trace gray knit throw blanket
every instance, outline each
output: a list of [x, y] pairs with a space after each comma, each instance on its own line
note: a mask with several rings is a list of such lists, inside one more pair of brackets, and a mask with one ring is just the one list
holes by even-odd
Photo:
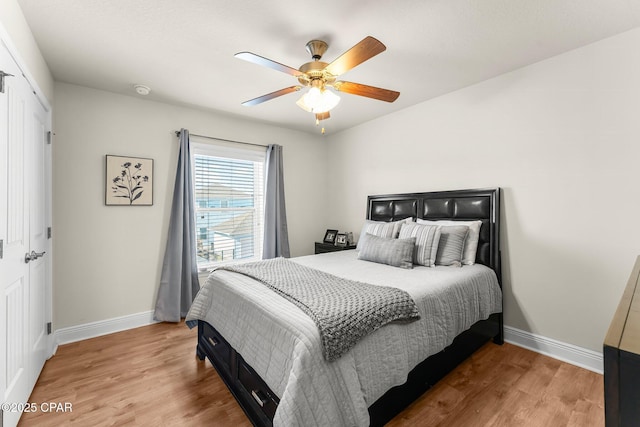
[[277, 258], [258, 262], [218, 267], [217, 270], [226, 270], [242, 274], [259, 281], [297, 306], [313, 319], [319, 330], [323, 348], [323, 357], [330, 362], [336, 360], [348, 351], [364, 336], [391, 322], [411, 322], [419, 319], [420, 315], [414, 301], [406, 291], [391, 287], [373, 285], [346, 279], [298, 264], [283, 258]]

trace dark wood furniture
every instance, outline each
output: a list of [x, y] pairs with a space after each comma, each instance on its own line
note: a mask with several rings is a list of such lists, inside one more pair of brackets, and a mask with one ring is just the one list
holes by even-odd
[[341, 246], [328, 243], [315, 242], [315, 254], [316, 254], [339, 251], [344, 250], [355, 249], [357, 245], [353, 245]]
[[235, 398], [254, 425], [271, 426], [273, 417], [279, 401], [278, 397], [274, 394], [260, 377], [242, 358], [221, 335], [218, 331], [206, 322], [198, 321], [198, 338], [197, 355], [200, 360], [209, 359]]
[[[367, 202], [367, 219], [382, 221], [395, 221], [409, 217], [433, 220], [445, 219], [452, 220], [481, 220], [482, 224], [476, 259], [477, 263], [486, 265], [494, 270], [501, 286], [500, 235], [500, 188], [491, 189], [465, 190], [369, 196]], [[392, 388], [369, 407], [371, 426], [382, 426], [489, 340], [501, 345], [503, 341], [503, 313], [496, 313], [486, 320], [478, 322], [457, 337], [452, 344], [440, 352], [429, 357], [411, 371], [405, 384]], [[269, 389], [266, 384], [216, 330], [204, 321], [199, 321], [197, 355], [202, 360], [206, 357], [214, 366], [254, 425], [261, 426], [271, 426], [278, 399]]]
[[604, 362], [605, 422], [607, 427], [620, 426], [637, 426], [640, 419], [640, 366], [640, 284], [640, 255], [636, 261], [630, 277], [605, 339], [603, 348]]

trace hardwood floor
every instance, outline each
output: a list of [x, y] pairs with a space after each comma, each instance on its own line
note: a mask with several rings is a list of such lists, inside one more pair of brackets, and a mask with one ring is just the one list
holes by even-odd
[[[20, 427], [73, 425], [80, 426], [230, 426], [239, 427], [251, 425], [211, 365], [200, 361], [195, 356], [196, 330], [190, 330], [183, 324], [161, 323], [62, 346], [54, 357], [47, 361], [30, 399], [38, 411], [23, 414]], [[604, 426], [603, 376], [509, 344], [498, 346], [491, 343], [486, 345], [390, 422], [387, 426], [577, 426]], [[72, 412], [42, 412], [52, 407], [48, 402], [72, 405]]]

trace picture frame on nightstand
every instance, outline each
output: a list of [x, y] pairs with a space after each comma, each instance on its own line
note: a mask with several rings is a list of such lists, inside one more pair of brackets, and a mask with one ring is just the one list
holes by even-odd
[[349, 244], [348, 240], [347, 235], [346, 233], [338, 233], [336, 236], [335, 245], [338, 246], [345, 247]]
[[327, 229], [325, 233], [325, 235], [323, 241], [325, 243], [335, 244], [336, 238], [338, 234], [338, 230], [331, 229]]
[[353, 232], [346, 232], [347, 240], [347, 245], [354, 245], [355, 243], [353, 235]]

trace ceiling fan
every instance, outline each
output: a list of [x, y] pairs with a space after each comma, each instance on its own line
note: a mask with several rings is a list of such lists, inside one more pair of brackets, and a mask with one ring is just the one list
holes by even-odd
[[304, 87], [310, 87], [309, 91], [298, 100], [297, 105], [307, 111], [314, 113], [316, 118], [316, 124], [330, 117], [329, 111], [338, 104], [340, 98], [327, 88], [331, 87], [337, 91], [389, 102], [394, 102], [400, 94], [399, 92], [347, 81], [337, 80], [338, 77], [360, 64], [386, 50], [386, 46], [373, 37], [368, 36], [330, 63], [320, 61], [328, 47], [327, 43], [321, 40], [311, 40], [306, 45], [306, 49], [311, 55], [313, 60], [304, 64], [298, 69], [287, 66], [250, 52], [238, 52], [235, 57], [280, 71], [296, 77], [301, 85], [295, 85], [243, 102], [243, 106], [253, 106], [280, 96], [301, 90]]

